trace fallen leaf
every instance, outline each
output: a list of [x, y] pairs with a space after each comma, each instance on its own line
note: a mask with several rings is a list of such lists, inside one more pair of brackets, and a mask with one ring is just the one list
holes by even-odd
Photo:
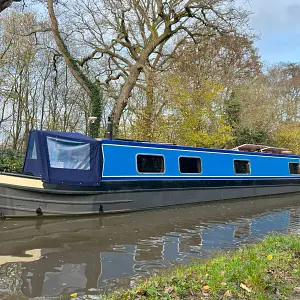
[[250, 288], [252, 286], [249, 280], [247, 278], [245, 281], [246, 286]]
[[211, 289], [210, 288], [208, 285], [206, 285], [202, 287], [202, 289], [207, 291]]
[[270, 261], [273, 259], [273, 255], [269, 254], [268, 256], [267, 254], [267, 260]]
[[232, 295], [231, 291], [230, 290], [226, 290], [226, 292], [224, 294], [225, 297], [231, 297]]
[[296, 293], [300, 293], [300, 287], [296, 287], [293, 289]]
[[250, 293], [251, 292], [251, 288], [250, 290], [244, 283], [241, 283], [240, 286], [241, 288]]

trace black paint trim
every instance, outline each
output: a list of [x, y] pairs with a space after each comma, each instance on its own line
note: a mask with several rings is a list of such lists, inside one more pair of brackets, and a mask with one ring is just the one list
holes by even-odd
[[53, 185], [45, 184], [45, 188], [60, 191], [66, 190], [81, 191], [118, 192], [124, 191], [159, 190], [186, 189], [221, 188], [235, 188], [267, 186], [300, 185], [300, 179], [295, 179], [257, 180], [253, 179], [245, 180], [173, 180], [157, 180], [129, 181], [102, 181], [100, 187], [71, 186], [73, 187], [62, 185]]

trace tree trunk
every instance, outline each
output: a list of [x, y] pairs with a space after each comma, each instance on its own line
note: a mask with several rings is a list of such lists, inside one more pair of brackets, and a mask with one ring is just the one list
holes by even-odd
[[146, 105], [143, 118], [143, 122], [144, 126], [143, 131], [143, 139], [150, 141], [154, 138], [153, 134], [154, 104], [154, 73], [150, 66], [146, 66], [144, 69], [146, 84]]
[[102, 115], [103, 108], [102, 105], [103, 105], [102, 102], [103, 97], [102, 96], [102, 92], [98, 87], [93, 94], [90, 96], [90, 112], [91, 116], [96, 117], [98, 118], [94, 121], [93, 122], [89, 122], [89, 135], [92, 137], [99, 137], [100, 123], [100, 122]]
[[112, 118], [114, 126], [114, 130], [116, 136], [117, 134], [119, 125], [122, 114], [127, 105], [131, 92], [135, 85], [141, 72], [142, 68], [142, 64], [138, 63], [134, 64], [129, 70], [129, 76], [125, 83], [122, 87], [118, 98], [115, 103], [112, 114]]
[[102, 116], [103, 106], [103, 95], [102, 91], [98, 85], [90, 80], [84, 73], [76, 61], [72, 56], [69, 51], [60, 34], [58, 26], [58, 22], [55, 14], [53, 4], [53, 0], [47, 0], [49, 16], [50, 17], [51, 27], [55, 41], [70, 71], [76, 80], [87, 93], [90, 98], [91, 104], [91, 116], [97, 117], [93, 124], [90, 125], [90, 133], [92, 137], [97, 137], [99, 133], [100, 125], [100, 121]]
[[112, 114], [112, 120], [113, 118], [115, 132], [117, 132], [122, 114], [127, 105], [131, 92], [135, 85], [141, 72], [146, 65], [148, 65], [148, 57], [160, 43], [167, 39], [171, 35], [171, 31], [169, 30], [157, 39], [149, 42], [149, 44], [139, 58], [135, 64], [129, 68], [129, 75], [122, 88], [119, 96], [115, 104]]

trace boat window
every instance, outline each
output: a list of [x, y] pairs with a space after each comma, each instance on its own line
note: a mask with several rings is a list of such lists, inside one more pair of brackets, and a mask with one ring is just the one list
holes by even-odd
[[201, 162], [200, 158], [190, 157], [179, 157], [179, 164], [180, 172], [183, 173], [201, 173]]
[[250, 174], [250, 162], [247, 160], [234, 160], [234, 170], [236, 174]]
[[32, 159], [37, 159], [36, 145], [35, 141], [33, 137], [31, 137], [29, 143], [28, 150], [28, 154], [27, 158]]
[[137, 155], [137, 169], [139, 173], [163, 173], [164, 171], [164, 157], [159, 155]]
[[51, 137], [47, 136], [47, 141], [48, 151], [50, 163], [51, 168], [68, 169], [86, 170], [90, 170], [90, 144], [82, 142], [64, 139], [56, 138]]
[[289, 166], [290, 174], [300, 174], [300, 164], [298, 163], [289, 163]]

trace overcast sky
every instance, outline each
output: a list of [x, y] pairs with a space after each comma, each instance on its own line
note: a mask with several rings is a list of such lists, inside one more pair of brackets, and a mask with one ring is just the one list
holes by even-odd
[[270, 63], [274, 63], [282, 61], [300, 62], [300, 0], [240, 0], [239, 2], [243, 4], [246, 9], [251, 11], [254, 13], [251, 17], [251, 25], [255, 32], [261, 39], [255, 43], [259, 50], [262, 60]]

